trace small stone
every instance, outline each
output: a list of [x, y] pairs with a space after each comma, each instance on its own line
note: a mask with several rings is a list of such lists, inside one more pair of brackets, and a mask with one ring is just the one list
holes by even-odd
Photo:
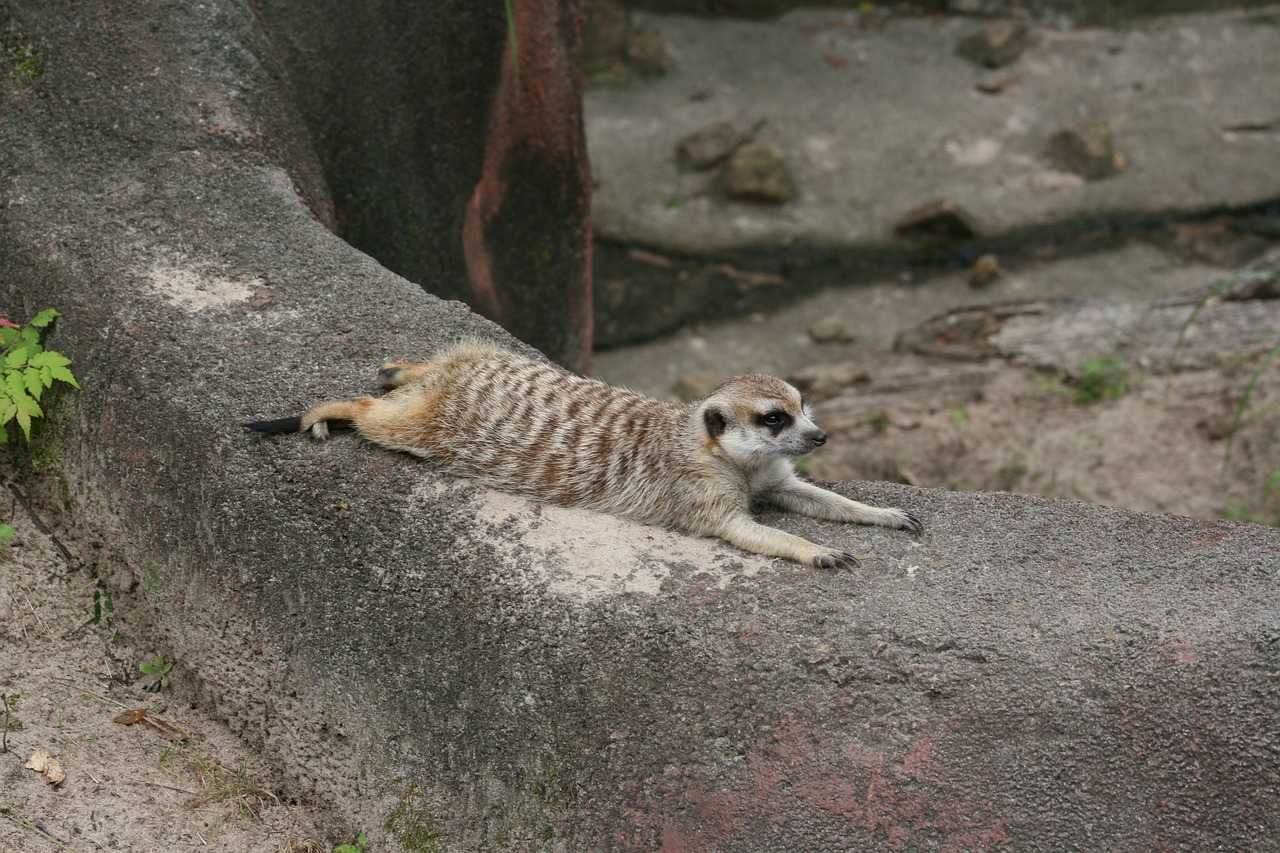
[[977, 231], [968, 212], [950, 199], [942, 198], [929, 201], [907, 213], [895, 226], [895, 233], [903, 236], [922, 239], [953, 241], [969, 239], [977, 235]]
[[966, 275], [966, 281], [972, 287], [981, 287], [995, 279], [1002, 271], [997, 257], [993, 254], [985, 254], [978, 258]]
[[671, 393], [678, 399], [685, 402], [691, 402], [701, 400], [710, 394], [723, 378], [718, 373], [711, 371], [698, 371], [682, 375], [671, 385]]
[[727, 159], [737, 148], [751, 140], [751, 133], [729, 122], [715, 122], [678, 141], [676, 148], [677, 161], [682, 169], [701, 170], [712, 168]]
[[627, 48], [629, 32], [629, 10], [614, 0], [589, 0], [583, 4], [581, 35], [583, 62], [591, 65], [620, 60]]
[[1018, 59], [1027, 46], [1029, 31], [1027, 23], [1024, 19], [995, 22], [963, 39], [957, 46], [956, 53], [962, 57], [990, 68], [998, 68], [1009, 64]]
[[1125, 158], [1113, 149], [1110, 131], [1105, 121], [1090, 118], [1081, 120], [1054, 135], [1049, 144], [1048, 154], [1051, 160], [1062, 169], [1079, 175], [1088, 180], [1097, 180], [1114, 174], [1126, 165]]
[[780, 204], [787, 203], [793, 196], [793, 184], [782, 153], [778, 147], [770, 143], [754, 141], [741, 145], [731, 154], [724, 166], [720, 178], [720, 186], [726, 195], [733, 199]]
[[631, 67], [641, 76], [650, 77], [660, 76], [668, 72], [672, 65], [671, 57], [664, 43], [656, 33], [651, 31], [641, 31], [630, 36], [626, 44], [625, 55]]
[[846, 322], [836, 317], [823, 317], [812, 323], [807, 330], [809, 336], [815, 343], [848, 343], [854, 341], [856, 337]]

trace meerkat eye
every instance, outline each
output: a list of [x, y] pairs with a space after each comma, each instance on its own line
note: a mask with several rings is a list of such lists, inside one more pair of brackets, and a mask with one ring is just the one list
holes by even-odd
[[793, 420], [789, 414], [780, 410], [774, 410], [757, 416], [757, 423], [767, 428], [776, 433], [780, 431], [791, 424]]

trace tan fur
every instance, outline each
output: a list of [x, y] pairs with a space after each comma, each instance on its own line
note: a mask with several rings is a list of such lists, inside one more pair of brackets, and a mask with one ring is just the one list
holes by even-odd
[[363, 436], [383, 446], [431, 459], [449, 472], [531, 498], [618, 515], [703, 536], [720, 537], [748, 551], [825, 568], [857, 565], [852, 554], [820, 546], [752, 520], [748, 510], [752, 499], [762, 499], [790, 511], [828, 520], [879, 525], [921, 532], [919, 521], [901, 509], [870, 507], [798, 479], [790, 461], [824, 443], [827, 436], [813, 423], [796, 389], [772, 376], [752, 375], [730, 379], [694, 406], [661, 402], [567, 372], [487, 343], [469, 342], [443, 352], [425, 364], [384, 364], [378, 373], [387, 395], [323, 403], [303, 415], [300, 428], [325, 439], [329, 421], [351, 421]]

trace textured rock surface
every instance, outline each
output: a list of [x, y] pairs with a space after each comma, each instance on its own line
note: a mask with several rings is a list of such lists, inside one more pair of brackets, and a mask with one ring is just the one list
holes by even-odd
[[142, 614], [203, 687], [192, 695], [271, 752], [302, 795], [331, 804], [336, 821], [370, 832], [376, 847], [631, 849], [770, 851], [854, 848], [1265, 848], [1280, 832], [1274, 715], [1280, 687], [1276, 578], [1280, 533], [1261, 527], [1142, 514], [992, 493], [964, 494], [865, 484], [840, 488], [867, 501], [905, 505], [930, 525], [925, 539], [770, 515], [766, 521], [864, 554], [859, 573], [813, 572], [615, 519], [531, 504], [438, 476], [430, 466], [340, 437], [328, 443], [247, 435], [236, 423], [371, 387], [373, 367], [387, 355], [418, 354], [463, 334], [500, 334], [459, 305], [433, 299], [331, 234], [299, 115], [280, 88], [278, 56], [249, 8], [228, 0], [195, 7], [122, 4], [83, 19], [55, 5], [7, 8], [13, 31], [42, 46], [52, 71], [28, 87], [4, 83], [0, 135], [0, 289], [11, 316], [53, 303], [64, 313], [51, 344], [74, 358], [85, 390], [59, 409], [67, 499], [82, 538], [124, 558], [115, 605]]
[[[587, 130], [598, 187], [592, 214], [600, 237], [674, 253], [726, 255], [766, 249], [782, 254], [865, 252], [896, 246], [893, 225], [903, 213], [929, 198], [948, 197], [971, 212], [988, 236], [1041, 229], [1047, 233], [1079, 221], [1182, 212], [1256, 203], [1276, 198], [1276, 184], [1259, 165], [1276, 162], [1275, 116], [1280, 114], [1280, 88], [1266, 83], [1280, 76], [1280, 28], [1268, 15], [1196, 15], [1164, 19], [1156, 25], [1115, 30], [1035, 31], [1032, 45], [1001, 73], [1018, 73], [1020, 81], [992, 97], [974, 88], [990, 82], [993, 72], [954, 54], [955, 43], [974, 29], [973, 19], [896, 17], [879, 32], [862, 31], [852, 10], [808, 9], [789, 13], [776, 21], [713, 20], [678, 16], [635, 16], [662, 36], [677, 61], [668, 76], [631, 87], [593, 87], [586, 95]], [[703, 176], [681, 172], [666, 154], [677, 140], [715, 120], [751, 126], [767, 119], [767, 138], [784, 150], [799, 196], [782, 211], [702, 196]], [[1049, 136], [1080, 116], [1105, 117], [1132, 168], [1106, 181], [1062, 184], [1045, 152]]]

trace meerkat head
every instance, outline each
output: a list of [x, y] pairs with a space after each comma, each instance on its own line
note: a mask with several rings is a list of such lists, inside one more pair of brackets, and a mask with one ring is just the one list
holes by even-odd
[[747, 375], [728, 380], [716, 388], [695, 410], [695, 419], [704, 437], [704, 444], [715, 454], [747, 467], [753, 467], [779, 457], [796, 457], [806, 455], [826, 442], [827, 436], [811, 419], [809, 409], [793, 386], [775, 377], [763, 375]]

